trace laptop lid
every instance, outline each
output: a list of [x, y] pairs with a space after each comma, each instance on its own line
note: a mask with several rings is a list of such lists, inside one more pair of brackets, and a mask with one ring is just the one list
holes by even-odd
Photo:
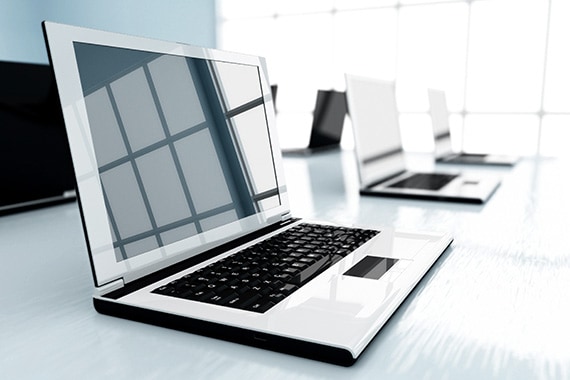
[[405, 170], [405, 163], [399, 126], [397, 106], [395, 96], [395, 82], [346, 74], [347, 96], [349, 113], [352, 121], [355, 143], [355, 149], [359, 172], [361, 187], [366, 187], [383, 179], [392, 176]]
[[428, 94], [434, 139], [434, 151], [436, 157], [440, 157], [452, 152], [452, 148], [449, 121], [449, 114], [446, 101], [445, 92], [441, 90], [433, 89], [428, 89]]
[[63, 120], [51, 69], [49, 65], [17, 62], [0, 61], [0, 171], [2, 178], [0, 185], [0, 214], [13, 212], [72, 199], [74, 199], [75, 180]]
[[256, 57], [45, 22], [44, 26], [59, 91], [75, 169], [82, 216], [96, 284], [101, 286], [116, 280], [130, 281], [287, 218], [289, 210], [276, 134], [271, 92], [263, 58]]
[[330, 146], [335, 146], [340, 144], [345, 116], [347, 112], [346, 97], [344, 92], [329, 90], [318, 90], [316, 103], [313, 115], [313, 121], [309, 143], [309, 148], [318, 148]]

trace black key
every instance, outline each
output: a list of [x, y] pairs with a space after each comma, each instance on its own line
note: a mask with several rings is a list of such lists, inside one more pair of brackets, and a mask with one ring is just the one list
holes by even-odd
[[290, 284], [286, 284], [281, 287], [278, 290], [281, 294], [288, 295], [292, 293], [299, 288], [297, 286]]
[[335, 254], [343, 256], [343, 257], [347, 255], [353, 251], [351, 250], [344, 249], [340, 249], [336, 251]]
[[176, 294], [176, 289], [172, 286], [168, 285], [164, 285], [152, 291], [154, 293], [166, 295], [171, 295]]
[[283, 273], [276, 274], [272, 277], [276, 280], [287, 282], [289, 282], [292, 277], [294, 277], [290, 274], [285, 272]]
[[232, 290], [233, 289], [228, 289], [223, 292], [219, 293], [212, 298], [210, 300], [215, 303], [222, 305], [224, 305], [232, 299], [239, 295]]
[[242, 294], [246, 293], [252, 289], [248, 286], [246, 286], [240, 285], [237, 289], [233, 289], [237, 291], [237, 293], [241, 295]]
[[257, 293], [250, 289], [249, 291], [242, 294], [230, 300], [226, 305], [238, 308], [243, 308], [261, 299], [261, 296]]
[[277, 289], [285, 285], [285, 283], [281, 281], [277, 281], [273, 283], [272, 287], [275, 289]]
[[330, 266], [331, 261], [331, 257], [327, 255], [316, 261], [311, 265], [307, 266], [294, 276], [288, 282], [295, 285], [301, 285], [305, 283], [309, 279], [324, 269]]
[[181, 291], [179, 295], [180, 297], [184, 298], [188, 298], [189, 295], [202, 290], [206, 289], [206, 285], [204, 284], [191, 284], [191, 286], [186, 290]]
[[270, 295], [265, 298], [271, 302], [273, 302], [276, 304], [286, 298], [286, 295], [285, 295], [281, 293], [271, 293]]
[[241, 299], [241, 297], [239, 296], [235, 296], [226, 302], [226, 305], [229, 306], [233, 307], [237, 306]]
[[265, 312], [274, 306], [276, 304], [270, 301], [269, 302], [265, 301], [257, 301], [259, 302], [255, 302], [248, 307], [247, 306], [247, 310], [248, 310], [256, 312], [263, 313]]
[[204, 301], [214, 296], [215, 294], [213, 291], [203, 290], [196, 292], [188, 295], [187, 298], [194, 300], [203, 301]]
[[287, 268], [282, 272], [285, 274], [293, 275], [297, 274], [300, 270], [301, 269], [295, 268]]

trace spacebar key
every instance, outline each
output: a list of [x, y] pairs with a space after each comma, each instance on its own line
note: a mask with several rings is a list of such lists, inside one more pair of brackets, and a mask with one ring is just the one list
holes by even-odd
[[324, 255], [324, 256], [312, 264], [306, 267], [295, 275], [289, 280], [287, 282], [298, 286], [302, 285], [316, 274], [322, 271], [330, 266], [337, 261], [333, 261], [336, 255]]

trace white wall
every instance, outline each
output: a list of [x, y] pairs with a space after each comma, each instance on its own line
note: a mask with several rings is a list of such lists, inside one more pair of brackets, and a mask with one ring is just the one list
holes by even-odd
[[48, 63], [41, 26], [41, 21], [45, 20], [161, 39], [183, 42], [202, 46], [216, 47], [216, 25], [215, 2], [210, 0], [0, 0], [0, 60], [41, 63]]

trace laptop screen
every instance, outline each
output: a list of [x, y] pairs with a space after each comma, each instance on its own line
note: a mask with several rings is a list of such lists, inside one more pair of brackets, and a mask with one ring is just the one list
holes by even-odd
[[447, 108], [445, 92], [440, 90], [432, 89], [428, 89], [428, 96], [430, 108], [430, 114], [432, 121], [434, 141], [434, 152], [436, 157], [441, 157], [449, 154], [453, 151], [451, 141], [448, 110]]
[[449, 138], [450, 131], [448, 117], [449, 117], [447, 107], [445, 93], [444, 91], [432, 89], [428, 89], [428, 96], [430, 108], [430, 115], [432, 119], [432, 124], [433, 128], [434, 136], [436, 140], [440, 138]]
[[73, 44], [104, 201], [112, 237], [115, 259], [119, 262], [232, 223], [281, 205], [266, 117], [259, 66], [78, 42]]
[[405, 170], [405, 164], [399, 126], [398, 113], [395, 95], [395, 82], [351, 75], [346, 75], [349, 110], [352, 121], [355, 140], [355, 147], [360, 177], [361, 185], [367, 185]]
[[344, 92], [318, 90], [317, 99], [313, 117], [313, 123], [309, 145], [310, 148], [316, 148], [336, 145], [340, 144], [345, 116], [347, 112], [346, 98]]

